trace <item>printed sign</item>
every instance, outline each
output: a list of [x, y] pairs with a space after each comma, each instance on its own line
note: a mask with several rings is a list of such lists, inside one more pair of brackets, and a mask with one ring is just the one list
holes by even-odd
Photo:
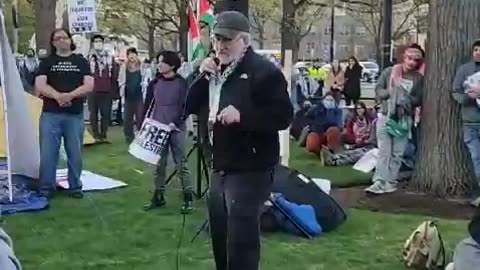
[[160, 123], [152, 119], [148, 118], [144, 121], [141, 129], [135, 139], [130, 146], [129, 151], [132, 155], [142, 160], [151, 164], [157, 164], [161, 157], [164, 148], [168, 146], [169, 139], [171, 131], [170, 127], [166, 125]]
[[97, 32], [96, 10], [95, 5], [95, 0], [69, 0], [68, 5], [68, 15], [70, 31], [73, 33], [82, 33]]

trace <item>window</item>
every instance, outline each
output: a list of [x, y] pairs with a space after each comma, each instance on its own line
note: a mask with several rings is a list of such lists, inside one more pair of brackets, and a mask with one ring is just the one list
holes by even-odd
[[356, 29], [356, 33], [359, 35], [365, 35], [366, 33], [366, 28], [363, 26], [358, 26]]
[[330, 29], [331, 31], [330, 27], [325, 27], [324, 29], [324, 33], [325, 35], [329, 35], [330, 33]]

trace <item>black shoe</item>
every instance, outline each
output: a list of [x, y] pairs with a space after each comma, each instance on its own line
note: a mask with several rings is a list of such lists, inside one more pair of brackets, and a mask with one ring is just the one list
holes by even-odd
[[184, 195], [184, 201], [181, 209], [181, 213], [184, 214], [190, 214], [193, 210], [193, 196], [192, 192], [185, 192]]
[[144, 210], [147, 211], [148, 211], [165, 206], [166, 202], [164, 195], [164, 193], [160, 191], [155, 191], [151, 200], [150, 203], [149, 203], [144, 206]]

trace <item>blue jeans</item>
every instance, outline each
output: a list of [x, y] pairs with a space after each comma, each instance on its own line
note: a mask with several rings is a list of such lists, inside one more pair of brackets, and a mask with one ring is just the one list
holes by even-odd
[[80, 179], [82, 168], [82, 153], [83, 145], [84, 123], [83, 114], [51, 113], [47, 112], [43, 112], [40, 118], [40, 153], [41, 157], [40, 164], [40, 187], [41, 191], [51, 191], [56, 189], [56, 173], [62, 137], [64, 141], [65, 150], [67, 155], [68, 179], [70, 191], [82, 191], [82, 184]]
[[464, 141], [470, 153], [473, 163], [475, 174], [478, 182], [480, 178], [480, 126], [465, 126], [463, 127], [464, 137]]

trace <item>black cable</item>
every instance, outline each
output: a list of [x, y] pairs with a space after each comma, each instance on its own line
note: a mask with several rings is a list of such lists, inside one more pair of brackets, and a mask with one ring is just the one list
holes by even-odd
[[180, 250], [182, 243], [185, 231], [186, 217], [186, 213], [182, 213], [182, 225], [180, 231], [180, 235], [177, 247], [176, 254], [176, 270], [180, 270]]

